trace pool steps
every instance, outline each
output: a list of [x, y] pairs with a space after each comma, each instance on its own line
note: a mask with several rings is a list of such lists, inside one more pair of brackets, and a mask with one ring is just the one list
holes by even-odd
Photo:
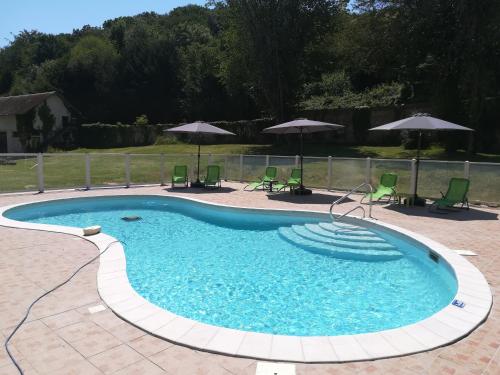
[[322, 228], [316, 224], [306, 224], [303, 226], [295, 225], [291, 228], [305, 231], [320, 236], [324, 238], [345, 241], [359, 242], [374, 243], [381, 243], [386, 244], [386, 241], [370, 232], [361, 235], [353, 231], [349, 230], [347, 231], [343, 230], [336, 232], [329, 231]]
[[299, 247], [312, 252], [342, 259], [372, 261], [383, 261], [400, 259], [403, 255], [395, 247], [376, 235], [376, 234], [363, 228], [341, 223], [336, 224], [324, 223], [315, 224], [295, 225], [288, 227], [280, 227], [278, 231], [281, 237], [287, 241]]

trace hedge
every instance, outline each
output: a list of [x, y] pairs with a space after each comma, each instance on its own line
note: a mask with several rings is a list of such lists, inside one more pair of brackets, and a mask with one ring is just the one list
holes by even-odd
[[80, 147], [91, 148], [100, 148], [123, 147], [140, 146], [154, 144], [158, 135], [161, 133], [161, 126], [155, 125], [131, 125], [94, 123], [92, 124], [82, 124], [79, 130], [78, 142]]

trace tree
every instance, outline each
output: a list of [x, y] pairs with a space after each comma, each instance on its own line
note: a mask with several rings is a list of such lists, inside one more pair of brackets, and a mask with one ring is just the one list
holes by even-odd
[[262, 98], [265, 108], [280, 119], [285, 119], [292, 114], [298, 89], [303, 81], [306, 47], [310, 44], [321, 40], [322, 36], [331, 24], [332, 17], [338, 5], [336, 1], [318, 0], [297, 0], [291, 1], [269, 0], [228, 0], [215, 4], [220, 8], [225, 8], [225, 15], [228, 19], [225, 32], [230, 34], [225, 40], [228, 44], [224, 48], [230, 53], [226, 55], [229, 61], [226, 71], [234, 74], [235, 66], [244, 62], [243, 72], [249, 74], [247, 82], [256, 88], [255, 96]]

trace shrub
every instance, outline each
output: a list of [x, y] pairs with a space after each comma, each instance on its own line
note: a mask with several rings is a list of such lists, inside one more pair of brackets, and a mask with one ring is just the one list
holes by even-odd
[[80, 127], [79, 132], [78, 142], [81, 147], [92, 148], [130, 147], [154, 144], [158, 135], [162, 127], [155, 125], [128, 125], [118, 124], [114, 125], [108, 124], [95, 123], [93, 124], [84, 124]]
[[149, 120], [148, 117], [144, 114], [141, 115], [135, 118], [134, 125], [147, 125], [149, 124]]

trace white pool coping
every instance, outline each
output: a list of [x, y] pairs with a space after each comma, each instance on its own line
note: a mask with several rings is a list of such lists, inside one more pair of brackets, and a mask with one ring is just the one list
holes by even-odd
[[[104, 233], [84, 238], [81, 228], [22, 222], [9, 219], [3, 216], [3, 212], [16, 207], [61, 199], [54, 198], [0, 207], [0, 226], [62, 233], [81, 237], [96, 245], [101, 253], [100, 264], [97, 276], [98, 292], [105, 303], [121, 318], [155, 336], [188, 347], [204, 351], [234, 356], [266, 360], [311, 363], [327, 363], [369, 360], [400, 356], [422, 352], [453, 343], [466, 336], [487, 319], [492, 303], [492, 293], [486, 280], [480, 271], [467, 260], [445, 246], [426, 237], [399, 227], [372, 219], [346, 218], [350, 222], [362, 221], [365, 226], [379, 226], [405, 235], [436, 253], [451, 267], [458, 282], [458, 287], [455, 299], [465, 302], [463, 309], [451, 304], [433, 315], [416, 323], [398, 328], [371, 333], [339, 336], [285, 336], [243, 331], [210, 325], [176, 315], [149, 302], [138, 294], [131, 286], [126, 273], [126, 260], [123, 247], [116, 239]], [[147, 196], [166, 197], [194, 202], [208, 206], [231, 210], [235, 209], [266, 213], [280, 212], [287, 215], [293, 215], [297, 213], [329, 217], [325, 212], [318, 211], [252, 208], [215, 204], [196, 199], [165, 194], [148, 194]], [[127, 197], [127, 195], [95, 196], [91, 198]]]

